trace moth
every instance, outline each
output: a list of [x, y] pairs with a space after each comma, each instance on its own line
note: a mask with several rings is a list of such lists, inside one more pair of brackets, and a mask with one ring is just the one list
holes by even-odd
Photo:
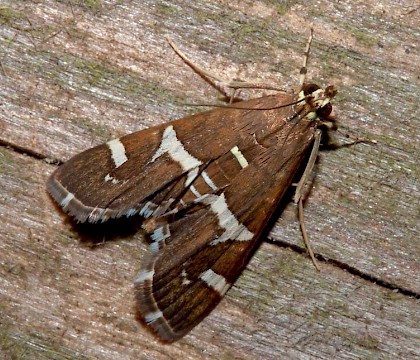
[[[301, 203], [301, 189], [314, 162], [323, 132], [337, 129], [332, 115], [331, 99], [337, 94], [334, 85], [322, 89], [314, 84], [305, 83], [306, 67], [312, 35], [311, 31], [301, 72], [299, 90], [295, 93], [281, 93], [238, 102], [159, 125], [112, 140], [76, 155], [57, 169], [48, 180], [47, 190], [63, 210], [79, 222], [97, 223], [123, 217], [142, 217], [142, 226], [150, 242], [149, 251], [134, 282], [137, 305], [143, 320], [162, 341], [172, 342], [185, 335], [213, 310], [244, 269], [261, 235], [286, 191], [308, 154], [312, 152], [309, 163], [297, 190], [297, 201]], [[180, 56], [191, 66], [188, 60], [175, 49]], [[252, 87], [243, 84], [232, 88]]]

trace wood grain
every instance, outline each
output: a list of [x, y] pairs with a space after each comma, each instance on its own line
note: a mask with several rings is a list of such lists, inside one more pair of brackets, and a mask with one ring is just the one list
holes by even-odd
[[[221, 359], [397, 358], [412, 359], [419, 357], [420, 232], [419, 227], [419, 117], [416, 97], [419, 92], [418, 11], [411, 1], [320, 2], [310, 5], [289, 2], [175, 1], [43, 1], [4, 0], [0, 7], [0, 166], [0, 334], [1, 356], [6, 359], [139, 359]], [[47, 160], [65, 160], [80, 151], [118, 136], [202, 110], [182, 103], [216, 103], [218, 94], [178, 59], [163, 38], [166, 33], [197, 63], [227, 79], [238, 78], [296, 87], [301, 59], [311, 22], [315, 30], [308, 79], [323, 86], [332, 83], [339, 88], [334, 110], [342, 125], [353, 134], [377, 139], [378, 145], [361, 145], [321, 153], [313, 186], [306, 203], [306, 223], [314, 249], [321, 259], [322, 273], [317, 273], [303, 252], [294, 206], [287, 202], [267, 241], [262, 244], [242, 276], [215, 311], [187, 336], [171, 346], [162, 345], [136, 321], [132, 283], [147, 247], [139, 233], [92, 246], [82, 240], [84, 236], [59, 212], [45, 192], [45, 181], [56, 166]]]

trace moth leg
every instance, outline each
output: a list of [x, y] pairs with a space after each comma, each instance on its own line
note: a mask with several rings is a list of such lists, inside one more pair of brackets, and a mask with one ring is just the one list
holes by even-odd
[[303, 85], [305, 82], [306, 81], [307, 67], [308, 59], [309, 61], [310, 48], [313, 37], [313, 28], [311, 28], [310, 33], [310, 35], [308, 39], [305, 51], [304, 56], [303, 64], [300, 70], [300, 77], [299, 81], [300, 89], [302, 89]]
[[175, 44], [168, 36], [165, 37], [169, 44], [178, 56], [195, 72], [216, 89], [229, 99], [229, 102], [240, 101], [246, 100], [246, 97], [242, 97], [238, 91], [238, 90], [243, 89], [256, 89], [271, 90], [283, 92], [288, 92], [283, 88], [282, 88], [262, 83], [252, 83], [245, 81], [240, 80], [228, 81], [223, 79], [212, 73], [193, 63]]
[[343, 144], [339, 147], [347, 146], [345, 147], [354, 145], [358, 143], [366, 143], [377, 144], [377, 141], [363, 138], [360, 138], [356, 136], [351, 135], [338, 129], [336, 131], [343, 136], [347, 138], [352, 140], [352, 142], [350, 143]]
[[313, 263], [316, 269], [320, 271], [319, 267], [313, 252], [306, 230], [304, 222], [303, 205], [303, 198], [304, 192], [303, 190], [312, 171], [318, 154], [322, 134], [322, 130], [317, 130], [315, 134], [315, 138], [313, 147], [307, 164], [303, 174], [299, 182], [296, 186], [296, 190], [294, 200], [298, 205], [298, 213], [299, 221], [303, 238], [307, 249]]
[[[343, 137], [351, 140], [351, 142], [344, 142], [336, 136], [336, 134], [331, 131], [329, 127], [327, 127], [324, 133], [323, 142], [323, 146], [330, 149], [336, 149], [344, 147], [349, 147], [360, 143], [377, 144], [378, 141], [365, 138], [360, 138], [360, 137], [349, 134], [346, 132], [336, 128], [336, 127], [332, 129]], [[322, 123], [323, 126], [326, 123]]]
[[[317, 127], [323, 130], [323, 146], [334, 149], [352, 146], [358, 143], [364, 143], [377, 144], [377, 141], [364, 138], [360, 138], [356, 136], [348, 134], [346, 131], [343, 131], [338, 128], [337, 119], [330, 115], [327, 119], [322, 119]], [[346, 138], [352, 140], [351, 142], [347, 143], [342, 142], [341, 140], [337, 138], [336, 133], [337, 133]]]

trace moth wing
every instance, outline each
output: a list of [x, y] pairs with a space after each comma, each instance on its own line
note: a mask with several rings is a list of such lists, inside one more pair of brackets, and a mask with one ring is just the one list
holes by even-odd
[[171, 240], [164, 248], [157, 252], [150, 251], [145, 260], [145, 264], [135, 280], [136, 297], [140, 312], [144, 320], [162, 340], [172, 342], [183, 336], [202, 320], [216, 306], [243, 268], [237, 261], [245, 263], [246, 255], [253, 247], [252, 243], [253, 235], [245, 229], [242, 234], [252, 236], [246, 243], [233, 240], [211, 244], [215, 240], [214, 225], [217, 229], [217, 222], [204, 207], [190, 215], [170, 224], [169, 229]]
[[[134, 133], [98, 146], [76, 155], [56, 170], [47, 182], [47, 190], [66, 212], [80, 222], [96, 222], [124, 216], [131, 216], [142, 211], [150, 214], [149, 204], [156, 194], [164, 192], [183, 177], [187, 187], [201, 169], [210, 161], [217, 159], [235, 146], [252, 141], [251, 135], [261, 131], [260, 118], [264, 116], [262, 111], [256, 116], [244, 110], [221, 108], [178, 120]], [[267, 100], [256, 99], [243, 103], [239, 106], [252, 108], [267, 105]], [[277, 95], [270, 104], [284, 103], [293, 99], [290, 95]], [[278, 112], [286, 112], [291, 109], [277, 109]], [[246, 139], [241, 139], [241, 134], [246, 134]]]
[[[299, 123], [283, 129], [289, 135], [283, 144], [266, 148], [257, 144], [244, 150], [246, 165], [243, 160], [232, 154], [243, 166], [220, 193], [205, 194], [192, 199], [190, 210], [182, 216], [169, 217], [151, 234], [154, 241], [144, 264], [135, 281], [136, 297], [140, 312], [144, 320], [162, 340], [170, 342], [182, 337], [212, 311], [245, 267], [253, 251], [257, 241], [291, 181], [313, 138], [313, 127]], [[223, 158], [211, 163], [206, 170], [212, 175], [212, 168], [219, 168], [228, 160]], [[202, 185], [196, 184], [200, 177], [190, 184], [200, 190]], [[287, 142], [294, 142], [299, 145], [291, 148]], [[247, 156], [253, 153], [254, 157], [248, 161]], [[160, 218], [153, 219], [158, 223]]]

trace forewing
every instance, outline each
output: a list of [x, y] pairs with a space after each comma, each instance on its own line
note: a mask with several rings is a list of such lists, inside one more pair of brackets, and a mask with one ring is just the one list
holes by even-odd
[[[137, 302], [143, 318], [164, 341], [173, 341], [183, 336], [203, 319], [218, 303], [237, 278], [247, 263], [260, 235], [291, 181], [313, 139], [314, 127], [311, 122], [285, 123], [272, 137], [256, 138], [246, 146], [241, 144], [240, 154], [230, 151], [209, 164], [206, 169], [207, 176], [220, 191], [206, 192], [201, 173], [191, 184], [197, 193], [185, 194], [183, 201], [187, 210], [179, 216], [156, 218], [156, 223], [163, 220], [152, 233], [152, 237], [155, 242], [151, 244], [150, 252], [142, 269], [135, 280]], [[237, 167], [235, 171], [231, 171], [228, 176], [224, 169]]]
[[[162, 198], [162, 194], [183, 177], [185, 188], [208, 163], [217, 159], [235, 146], [248, 147], [256, 137], [270, 132], [270, 120], [266, 126], [261, 127], [258, 117], [263, 117], [263, 111], [255, 118], [252, 114], [252, 110], [242, 110], [221, 108], [164, 124], [119, 138], [76, 155], [56, 170], [47, 183], [47, 190], [63, 209], [80, 222], [96, 222], [124, 216], [131, 216], [140, 212], [151, 214], [150, 207], [159, 206], [153, 202], [153, 198]], [[256, 99], [239, 105], [248, 108], [263, 107], [267, 104], [267, 100]], [[269, 103], [278, 104], [294, 100], [291, 95], [281, 95]], [[284, 113], [293, 114], [290, 108], [276, 110]]]

